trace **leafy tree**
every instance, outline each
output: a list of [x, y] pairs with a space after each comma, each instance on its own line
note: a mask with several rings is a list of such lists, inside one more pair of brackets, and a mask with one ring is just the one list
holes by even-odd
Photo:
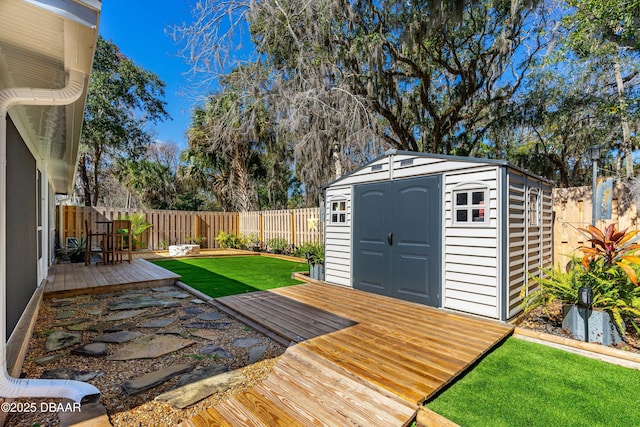
[[620, 123], [621, 134], [619, 139], [621, 152], [626, 158], [626, 173], [628, 178], [633, 175], [632, 149], [638, 142], [638, 129], [633, 129], [633, 118], [640, 118], [639, 99], [637, 91], [629, 90], [630, 84], [640, 72], [638, 65], [638, 54], [640, 54], [640, 0], [567, 0], [567, 4], [573, 11], [564, 17], [564, 24], [570, 31], [566, 42], [569, 49], [580, 57], [588, 60], [599, 56], [601, 63], [608, 63], [608, 67], [601, 70], [614, 78], [617, 94], [616, 103], [610, 106], [612, 114], [616, 115]]
[[186, 179], [193, 185], [210, 189], [223, 210], [247, 211], [264, 205], [258, 199], [258, 189], [261, 185], [264, 190], [262, 194], [268, 204], [286, 204], [286, 192], [288, 187], [289, 161], [290, 156], [285, 146], [277, 144], [276, 136], [273, 131], [273, 121], [262, 101], [253, 97], [236, 84], [234, 78], [237, 74], [233, 73], [224, 80], [225, 87], [219, 92], [211, 95], [205, 105], [194, 110], [188, 136], [189, 150], [184, 154], [189, 163], [183, 172]]
[[143, 129], [146, 125], [168, 118], [163, 98], [165, 85], [157, 75], [140, 67], [121, 53], [115, 44], [100, 37], [98, 41], [88, 93], [81, 139], [81, 150], [79, 168], [79, 178], [86, 206], [95, 205], [101, 201], [102, 191], [102, 181], [107, 177], [107, 170], [116, 158], [120, 157], [134, 161], [144, 154], [152, 139], [151, 135]]

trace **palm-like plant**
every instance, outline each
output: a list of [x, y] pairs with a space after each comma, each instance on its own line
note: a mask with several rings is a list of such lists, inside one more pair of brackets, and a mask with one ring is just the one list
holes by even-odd
[[619, 331], [624, 335], [626, 320], [640, 332], [640, 328], [636, 322], [640, 315], [640, 289], [637, 271], [640, 261], [640, 257], [633, 255], [640, 245], [632, 242], [638, 231], [617, 231], [615, 225], [611, 224], [602, 231], [592, 226], [580, 230], [586, 233], [594, 247], [583, 246], [578, 248], [585, 256], [581, 259], [575, 259], [565, 268], [543, 269], [540, 276], [532, 276], [531, 279], [539, 286], [537, 290], [527, 295], [524, 287], [521, 293], [522, 305], [527, 312], [537, 307], [544, 307], [558, 299], [564, 304], [576, 304], [578, 300], [578, 289], [583, 286], [589, 286], [593, 292], [593, 307], [606, 311], [610, 314]]
[[604, 232], [591, 225], [586, 228], [580, 228], [578, 229], [591, 237], [588, 241], [592, 243], [592, 247], [583, 246], [578, 249], [584, 253], [581, 264], [588, 272], [594, 260], [604, 259], [604, 267], [611, 267], [615, 264], [623, 270], [634, 285], [638, 286], [638, 277], [636, 271], [632, 268], [630, 264], [640, 264], [640, 257], [631, 254], [640, 248], [640, 244], [631, 244], [630, 242], [636, 235], [638, 231], [617, 230], [613, 223], [605, 228]]

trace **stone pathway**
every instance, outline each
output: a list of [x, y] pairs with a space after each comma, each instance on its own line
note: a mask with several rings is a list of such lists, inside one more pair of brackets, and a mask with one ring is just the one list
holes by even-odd
[[[227, 330], [231, 324], [222, 314], [203, 301], [175, 286], [169, 286], [147, 290], [136, 290], [105, 295], [94, 295], [92, 300], [87, 296], [51, 300], [51, 306], [56, 307], [54, 327], [67, 329], [48, 332], [45, 345], [47, 354], [34, 360], [38, 365], [53, 364], [70, 355], [75, 355], [111, 361], [134, 361], [140, 359], [149, 359], [152, 370], [137, 376], [124, 379], [120, 386], [127, 396], [133, 396], [164, 384], [176, 377], [175, 385], [156, 396], [155, 400], [165, 402], [175, 408], [184, 409], [216, 393], [223, 392], [248, 380], [239, 370], [230, 370], [226, 365], [238, 359], [242, 366], [260, 361], [269, 347], [262, 340], [251, 337], [238, 338], [224, 344], [220, 340], [220, 330]], [[83, 414], [59, 413], [60, 426], [99, 425], [110, 426], [104, 407], [99, 404], [83, 405]], [[91, 381], [104, 376], [104, 372], [94, 371], [89, 368], [85, 370], [58, 368], [43, 371], [41, 378], [52, 378]], [[198, 344], [193, 357], [194, 362], [160, 366], [153, 364], [153, 360]], [[202, 367], [197, 367], [201, 357], [215, 363]], [[84, 339], [86, 333], [92, 338]]]

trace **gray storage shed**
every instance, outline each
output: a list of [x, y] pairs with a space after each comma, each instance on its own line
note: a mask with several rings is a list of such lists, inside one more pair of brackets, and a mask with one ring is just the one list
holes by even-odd
[[325, 187], [324, 195], [325, 245], [325, 281], [428, 305], [456, 310], [505, 321], [520, 312], [520, 292], [529, 281], [526, 273], [537, 274], [540, 267], [552, 265], [552, 190], [550, 182], [503, 161], [397, 151], [391, 150], [367, 165]]

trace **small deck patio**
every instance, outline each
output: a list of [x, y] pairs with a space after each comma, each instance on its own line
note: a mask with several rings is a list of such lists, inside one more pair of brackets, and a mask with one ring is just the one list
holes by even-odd
[[214, 301], [218, 307], [259, 328], [282, 342], [292, 343], [267, 380], [255, 387], [186, 421], [184, 426], [245, 425], [394, 425], [401, 426], [410, 422], [420, 403], [446, 386], [511, 333], [513, 328], [505, 324], [441, 310], [360, 291], [324, 284], [305, 284], [266, 291], [226, 297]]
[[144, 259], [135, 259], [130, 263], [121, 263], [114, 265], [92, 264], [86, 266], [82, 263], [55, 264], [51, 266], [44, 290], [46, 296], [54, 295], [58, 297], [70, 296], [81, 293], [98, 293], [116, 290], [164, 286], [174, 284], [181, 276], [164, 269]]

